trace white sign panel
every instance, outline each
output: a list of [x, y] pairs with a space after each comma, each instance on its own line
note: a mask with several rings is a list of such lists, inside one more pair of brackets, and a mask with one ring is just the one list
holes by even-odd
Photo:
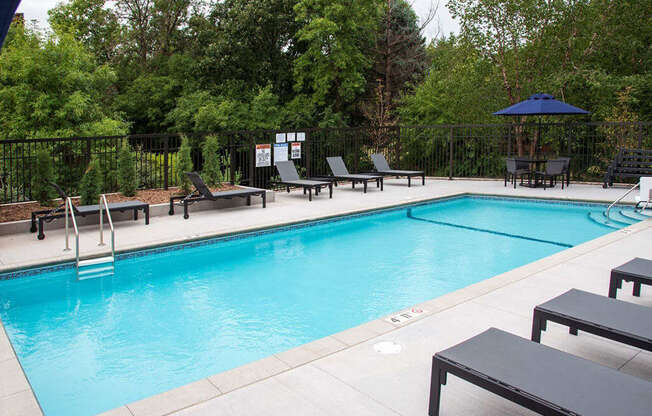
[[286, 141], [286, 134], [284, 133], [277, 133], [276, 136], [276, 143], [285, 143]]
[[275, 165], [278, 162], [284, 161], [288, 161], [288, 144], [286, 143], [277, 143], [275, 144], [274, 145], [274, 161]]
[[292, 142], [296, 141], [296, 133], [292, 132], [293, 133], [287, 133], [287, 140], [288, 142]]
[[267, 167], [271, 166], [271, 144], [256, 144], [256, 167]]
[[291, 143], [291, 159], [300, 159], [301, 157], [301, 143], [299, 142], [294, 142], [296, 143]]
[[297, 141], [305, 141], [305, 132], [299, 132], [295, 134], [297, 135], [296, 137]]

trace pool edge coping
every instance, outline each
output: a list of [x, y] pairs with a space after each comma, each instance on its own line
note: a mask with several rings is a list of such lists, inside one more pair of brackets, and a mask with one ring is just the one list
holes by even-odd
[[[403, 309], [339, 332], [263, 358], [223, 372], [218, 373], [146, 398], [117, 407], [101, 414], [105, 416], [147, 416], [167, 415], [202, 403], [342, 351], [424, 319], [513, 283], [577, 257], [652, 227], [652, 220], [647, 219], [599, 237], [457, 290]], [[281, 223], [246, 228], [241, 230], [183, 239], [173, 242], [166, 242], [153, 246], [149, 245], [139, 248], [127, 248], [119, 253], [150, 249], [272, 229], [366, 213], [380, 212], [404, 206], [469, 196], [494, 197], [501, 199], [542, 200], [583, 203], [606, 204], [610, 201], [553, 197], [506, 196], [492, 193], [464, 192], [454, 192], [431, 198], [419, 198], [405, 202], [395, 203], [367, 209], [346, 211], [335, 214]], [[20, 392], [28, 391], [38, 407], [39, 414], [44, 414], [40, 403], [28, 379], [0, 318], [0, 340], [8, 343], [13, 353], [13, 358], [19, 365], [22, 375], [29, 388]], [[388, 317], [415, 308], [423, 309], [422, 314], [399, 324], [387, 322]], [[326, 341], [342, 344], [342, 348], [328, 349], [323, 353], [312, 351], [306, 347]], [[245, 378], [246, 382], [237, 382], [227, 389], [218, 379], [230, 376], [232, 378]], [[42, 267], [61, 265], [71, 262], [63, 260], [52, 263], [36, 263]], [[0, 397], [0, 404], [4, 404], [7, 399], [17, 393]], [[31, 266], [19, 266], [11, 270], [18, 270]], [[151, 412], [152, 407], [162, 408], [157, 412]], [[12, 272], [0, 269], [0, 274]], [[132, 410], [144, 407], [144, 411]], [[270, 369], [271, 361], [276, 367]], [[304, 355], [312, 355], [307, 360]]]

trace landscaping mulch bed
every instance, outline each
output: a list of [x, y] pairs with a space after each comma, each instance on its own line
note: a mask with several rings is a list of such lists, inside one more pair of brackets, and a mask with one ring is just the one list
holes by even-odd
[[[139, 190], [134, 197], [126, 197], [120, 194], [107, 194], [107, 200], [109, 203], [116, 202], [121, 202], [133, 200], [139, 200], [148, 203], [152, 205], [156, 204], [169, 203], [169, 197], [182, 194], [177, 187], [166, 189], [153, 189]], [[53, 207], [43, 206], [36, 202], [30, 202], [0, 205], [0, 222], [9, 222], [30, 219], [32, 211], [51, 209], [61, 204], [61, 199], [55, 199]], [[225, 191], [238, 189], [240, 187], [228, 184], [225, 184], [218, 187], [211, 188], [213, 192]], [[72, 198], [73, 205], [79, 205], [79, 198]]]

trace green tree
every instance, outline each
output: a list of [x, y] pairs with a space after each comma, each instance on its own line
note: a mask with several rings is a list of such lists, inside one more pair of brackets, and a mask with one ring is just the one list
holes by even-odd
[[160, 133], [166, 131], [166, 119], [168, 114], [175, 106], [176, 99], [182, 87], [175, 79], [170, 76], [157, 73], [144, 73], [126, 85], [122, 93], [115, 98], [115, 107], [126, 115], [132, 123], [131, 133]]
[[118, 178], [118, 186], [121, 193], [125, 196], [130, 197], [135, 195], [138, 184], [138, 180], [135, 156], [133, 151], [129, 145], [126, 143], [119, 149], [118, 160], [118, 170], [117, 174]]
[[[410, 3], [405, 0], [387, 0], [383, 7], [383, 15], [379, 25], [373, 50], [375, 62], [372, 68], [372, 72], [370, 89], [375, 90], [372, 98], [373, 118], [377, 120], [389, 120], [393, 118], [394, 101], [402, 94], [406, 92], [410, 86], [419, 82], [423, 77], [427, 62], [425, 39], [422, 33], [423, 28], [430, 22], [434, 14], [430, 14], [421, 25]], [[382, 91], [382, 95], [378, 97], [378, 91]], [[382, 106], [379, 105], [380, 98], [382, 98]], [[385, 116], [379, 113], [390, 113]]]
[[191, 155], [192, 149], [189, 139], [184, 135], [182, 138], [180, 147], [178, 153], [178, 160], [176, 168], [176, 178], [180, 188], [185, 195], [192, 193], [192, 185], [185, 172], [191, 172], [193, 169], [193, 164]]
[[101, 64], [113, 61], [116, 56], [122, 37], [122, 28], [115, 10], [107, 6], [107, 0], [71, 0], [70, 2], [57, 4], [54, 8], [48, 11], [50, 25], [55, 32], [61, 35], [68, 33], [73, 35], [75, 39], [83, 43], [88, 50], [92, 52]]
[[54, 191], [49, 182], [51, 181], [55, 181], [51, 153], [45, 148], [41, 148], [36, 153], [34, 168], [34, 172], [32, 172], [31, 195], [32, 199], [38, 201], [41, 205], [48, 206], [52, 204], [52, 200], [54, 196]]
[[303, 23], [297, 38], [305, 45], [305, 51], [295, 61], [294, 75], [296, 91], [308, 91], [317, 105], [323, 107], [332, 105], [334, 114], [349, 111], [350, 107], [365, 90], [367, 82], [366, 75], [372, 63], [369, 55], [378, 25], [380, 13], [380, 0], [299, 0], [295, 7], [298, 21]]
[[0, 128], [5, 138], [59, 137], [126, 134], [129, 125], [116, 113], [109, 109], [107, 94], [116, 79], [116, 75], [108, 65], [97, 65], [93, 56], [69, 34], [42, 39], [39, 33], [13, 25], [11, 41], [4, 45], [0, 58]]
[[209, 187], [214, 187], [218, 185], [223, 181], [221, 162], [219, 137], [212, 135], [206, 137], [205, 141], [202, 147], [203, 166], [202, 173], [202, 177]]
[[93, 157], [90, 162], [85, 173], [80, 183], [80, 189], [81, 205], [88, 205], [97, 204], [101, 193], [103, 189], [103, 184], [101, 168], [98, 158]]
[[493, 64], [471, 45], [463, 39], [452, 36], [447, 39], [441, 39], [428, 46], [430, 66], [423, 82], [418, 85], [412, 93], [404, 96], [399, 102], [398, 113], [403, 124], [413, 125], [454, 124], [475, 123], [490, 123], [498, 120], [491, 114], [505, 104], [500, 78]]
[[[272, 85], [272, 92], [286, 100], [291, 98], [293, 85], [292, 72], [293, 62], [299, 53], [296, 42], [296, 33], [300, 25], [293, 9], [296, 0], [224, 0], [213, 4], [207, 17], [195, 16], [190, 25], [198, 42], [193, 50], [197, 60], [197, 75], [203, 88], [210, 88], [215, 94], [235, 98], [230, 92], [234, 90], [246, 94], [268, 85]], [[234, 83], [240, 86], [234, 89]]]

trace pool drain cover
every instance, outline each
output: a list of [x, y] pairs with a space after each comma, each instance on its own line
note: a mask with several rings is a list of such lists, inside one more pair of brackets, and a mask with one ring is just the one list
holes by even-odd
[[374, 350], [381, 354], [399, 354], [402, 349], [401, 345], [391, 341], [382, 341], [374, 345]]

